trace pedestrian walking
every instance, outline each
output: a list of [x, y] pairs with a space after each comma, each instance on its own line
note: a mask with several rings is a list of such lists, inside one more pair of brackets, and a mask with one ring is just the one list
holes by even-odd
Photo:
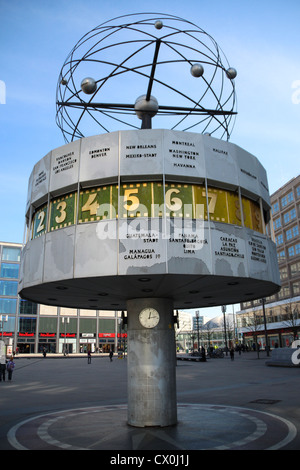
[[113, 359], [112, 360], [113, 356], [113, 352], [114, 351], [110, 350], [109, 355], [111, 363]]
[[230, 355], [232, 362], [234, 359], [234, 350], [232, 347], [230, 350]]
[[88, 364], [91, 364], [91, 351], [89, 350], [87, 355], [88, 357]]
[[8, 376], [8, 380], [12, 380], [12, 375], [15, 365], [14, 360], [13, 362], [13, 358], [11, 355], [11, 357], [7, 364], [6, 369], [7, 367]]
[[6, 364], [5, 362], [1, 362], [0, 365], [0, 381], [5, 381], [6, 371]]

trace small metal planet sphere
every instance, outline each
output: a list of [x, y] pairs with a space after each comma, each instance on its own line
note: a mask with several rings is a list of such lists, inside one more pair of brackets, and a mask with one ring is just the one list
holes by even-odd
[[155, 22], [155, 28], [158, 29], [158, 30], [163, 28], [163, 22], [159, 20]]
[[193, 65], [192, 66], [190, 70], [192, 76], [197, 77], [201, 77], [203, 75], [204, 71], [204, 69], [202, 65], [198, 63], [197, 63]]
[[155, 116], [158, 110], [158, 103], [157, 99], [153, 96], [151, 95], [149, 100], [146, 100], [146, 95], [141, 95], [136, 99], [135, 106], [135, 110], [137, 115], [139, 119], [142, 119], [143, 115], [143, 114], [147, 114], [152, 117]]
[[226, 70], [226, 74], [229, 79], [233, 79], [236, 78], [237, 74], [237, 73], [236, 69], [235, 69], [231, 67]]
[[96, 91], [97, 87], [96, 81], [92, 78], [91, 77], [87, 77], [83, 79], [81, 83], [81, 88], [84, 93], [88, 94], [92, 94]]

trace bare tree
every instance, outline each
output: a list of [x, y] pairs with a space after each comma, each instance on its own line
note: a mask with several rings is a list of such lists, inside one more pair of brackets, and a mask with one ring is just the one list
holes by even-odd
[[284, 322], [283, 320], [284, 325], [290, 329], [293, 335], [294, 342], [296, 340], [298, 335], [298, 331], [300, 330], [300, 325], [298, 321], [300, 316], [299, 314], [298, 305], [293, 305], [293, 303], [291, 303], [284, 307], [283, 306], [284, 314]]
[[258, 342], [258, 334], [263, 332], [262, 331], [259, 327], [261, 324], [261, 315], [258, 315], [257, 312], [253, 311], [249, 316], [249, 325], [248, 323], [247, 328], [251, 333], [252, 331], [256, 352], [257, 350], [257, 358], [259, 359], [260, 346]]
[[214, 333], [214, 329], [210, 322], [205, 323], [207, 324], [201, 326], [201, 336], [206, 343], [208, 348], [212, 347], [211, 341], [212, 343]]

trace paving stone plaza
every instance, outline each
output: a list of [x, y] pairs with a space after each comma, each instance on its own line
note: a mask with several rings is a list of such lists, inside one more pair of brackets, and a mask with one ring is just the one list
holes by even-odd
[[195, 456], [195, 451], [212, 450], [295, 450], [300, 448], [300, 426], [299, 395], [300, 381], [299, 368], [266, 366], [266, 352], [261, 352], [258, 360], [256, 352], [235, 354], [233, 362], [228, 355], [221, 359], [209, 359], [205, 362], [177, 361], [176, 374], [178, 423], [174, 426], [137, 428], [127, 424], [127, 359], [119, 359], [115, 356], [111, 362], [108, 356], [94, 355], [89, 365], [85, 355], [64, 357], [17, 357], [12, 381], [1, 382], [0, 395], [1, 407], [0, 450], [105, 450], [105, 457], [114, 458], [121, 451], [139, 455], [152, 450], [151, 456], [166, 454]]

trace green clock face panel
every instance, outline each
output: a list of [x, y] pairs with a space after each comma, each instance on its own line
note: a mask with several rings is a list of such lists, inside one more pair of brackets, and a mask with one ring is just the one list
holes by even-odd
[[159, 182], [140, 182], [119, 185], [108, 185], [80, 190], [78, 194], [74, 192], [52, 199], [49, 205], [45, 204], [36, 210], [32, 219], [32, 239], [45, 233], [72, 225], [114, 219], [129, 219], [139, 217], [170, 217], [188, 219], [207, 220], [247, 227], [263, 234], [263, 227], [262, 212], [258, 203], [243, 196], [239, 196], [237, 192], [201, 185], [165, 182], [165, 186]]
[[35, 212], [32, 223], [32, 238], [36, 238], [43, 234], [47, 231], [47, 222], [48, 204], [44, 205]]
[[57, 198], [51, 201], [50, 205], [49, 224], [49, 231], [57, 230], [57, 229], [66, 227], [75, 224], [76, 220], [76, 205], [77, 195], [75, 192], [69, 194], [62, 197]]
[[118, 211], [118, 185], [110, 185], [101, 187], [89, 189], [80, 192], [79, 199], [78, 222], [81, 223], [96, 221], [107, 219], [113, 219], [117, 217]]

